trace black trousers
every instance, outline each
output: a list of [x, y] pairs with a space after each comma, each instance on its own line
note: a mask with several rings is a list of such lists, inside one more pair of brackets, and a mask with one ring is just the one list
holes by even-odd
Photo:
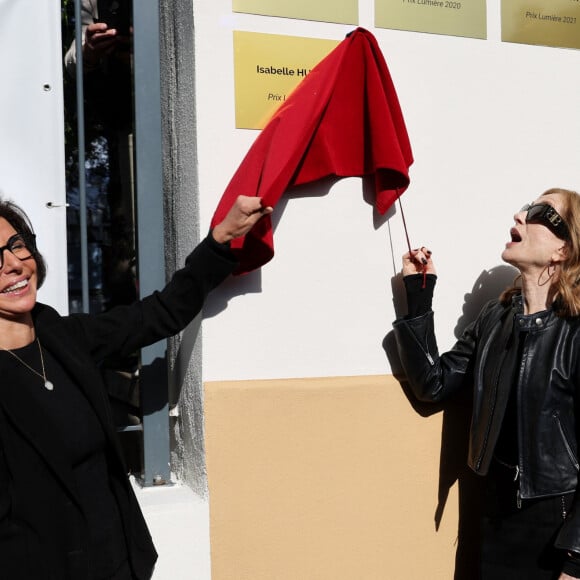
[[517, 499], [517, 484], [514, 480], [515, 471], [511, 469], [494, 462], [487, 477], [484, 509], [482, 518], [481, 580], [557, 580], [561, 572], [566, 553], [553, 547], [555, 537], [571, 507], [573, 493], [549, 498], [533, 500], [522, 500], [519, 507]]

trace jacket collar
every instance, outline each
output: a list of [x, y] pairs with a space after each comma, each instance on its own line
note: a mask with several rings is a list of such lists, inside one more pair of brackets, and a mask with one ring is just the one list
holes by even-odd
[[521, 294], [517, 294], [512, 299], [512, 307], [514, 311], [515, 324], [515, 328], [521, 331], [533, 332], [541, 330], [552, 324], [557, 318], [553, 308], [531, 314], [524, 314], [523, 302], [523, 298]]

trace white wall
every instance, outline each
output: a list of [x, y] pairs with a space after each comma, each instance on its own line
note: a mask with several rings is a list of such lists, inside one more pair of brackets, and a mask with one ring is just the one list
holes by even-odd
[[[464, 323], [464, 302], [466, 293], [477, 303], [513, 276], [501, 263], [500, 254], [509, 236], [512, 213], [553, 185], [580, 190], [580, 98], [580, 51], [501, 43], [500, 0], [488, 0], [488, 40], [477, 40], [373, 28], [373, 0], [359, 0], [361, 25], [376, 34], [397, 90], [415, 156], [410, 185], [402, 200], [413, 247], [427, 244], [433, 251], [439, 275], [434, 305], [441, 349], [453, 344], [455, 325]], [[391, 281], [407, 248], [398, 207], [384, 224], [374, 218], [372, 207], [363, 201], [361, 179], [349, 178], [337, 183], [327, 195], [285, 199], [276, 209], [275, 258], [258, 272], [230, 280], [214, 293], [204, 313], [204, 380], [217, 380], [376, 374], [390, 372], [381, 344], [395, 317]], [[354, 27], [232, 13], [230, 0], [194, 1], [202, 231], [207, 226], [224, 189], [258, 132], [235, 129], [232, 30], [242, 30], [311, 37], [340, 39]], [[470, 302], [465, 307], [467, 318], [475, 306]]]
[[51, 304], [63, 313], [67, 311], [66, 208], [47, 209], [46, 202], [65, 203], [64, 172], [62, 75], [60, 35], [60, 1], [15, 0], [0, 0], [0, 194], [13, 200], [23, 207], [30, 217], [35, 228], [38, 245], [48, 264], [48, 279], [39, 294], [40, 300]]

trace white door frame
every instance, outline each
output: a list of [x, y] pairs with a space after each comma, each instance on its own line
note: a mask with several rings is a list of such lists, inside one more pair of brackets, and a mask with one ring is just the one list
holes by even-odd
[[0, 0], [0, 194], [15, 201], [29, 214], [36, 232], [38, 246], [48, 265], [47, 279], [39, 294], [40, 300], [51, 305], [63, 314], [68, 312], [65, 189], [62, 61], [61, 48], [61, 0]]

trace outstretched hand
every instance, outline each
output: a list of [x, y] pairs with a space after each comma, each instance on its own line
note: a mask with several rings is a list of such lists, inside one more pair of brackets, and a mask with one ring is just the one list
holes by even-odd
[[109, 29], [105, 23], [98, 22], [89, 24], [85, 31], [85, 41], [82, 48], [85, 64], [90, 65], [95, 65], [105, 56], [109, 55], [115, 48], [118, 34], [116, 29]]
[[409, 251], [403, 255], [403, 265], [402, 272], [403, 276], [421, 273], [428, 274], [436, 274], [436, 270], [432, 258], [432, 252], [424, 246], [420, 248]]
[[239, 195], [226, 216], [220, 223], [213, 228], [212, 234], [215, 240], [219, 243], [225, 243], [230, 241], [235, 238], [240, 237], [248, 233], [255, 224], [264, 216], [272, 213], [273, 209], [271, 206], [263, 207], [261, 202], [261, 198], [254, 196], [247, 196]]

